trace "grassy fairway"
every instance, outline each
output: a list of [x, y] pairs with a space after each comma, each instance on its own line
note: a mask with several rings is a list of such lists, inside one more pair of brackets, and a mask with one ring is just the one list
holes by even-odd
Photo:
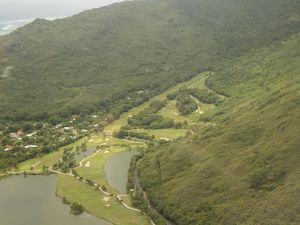
[[58, 180], [57, 195], [61, 197], [65, 197], [71, 202], [77, 202], [83, 205], [88, 212], [98, 217], [111, 222], [116, 225], [146, 225], [150, 224], [147, 220], [141, 213], [127, 209], [119, 202], [118, 202], [114, 196], [108, 198], [108, 196], [103, 194], [94, 187], [90, 186], [79, 181], [71, 177], [62, 175], [58, 175]]
[[206, 88], [205, 83], [205, 81], [209, 75], [209, 72], [205, 73], [204, 73], [200, 75], [201, 76], [195, 78], [191, 80], [187, 86], [187, 88], [198, 88], [203, 89], [201, 88]]
[[129, 115], [133, 115], [137, 114], [144, 109], [148, 107], [151, 101], [154, 100], [155, 97], [150, 100], [132, 109], [127, 113], [123, 113], [118, 120], [113, 121], [112, 123], [105, 127], [104, 132], [112, 132], [118, 130], [123, 126], [127, 124], [128, 117]]
[[[104, 132], [112, 132], [118, 130], [123, 126], [127, 124], [128, 116], [137, 114], [144, 109], [148, 107], [151, 102], [157, 100], [165, 100], [167, 95], [177, 91], [181, 88], [205, 88], [205, 80], [209, 74], [209, 72], [199, 74], [190, 80], [179, 84], [175, 86], [170, 88], [161, 94], [153, 97], [148, 101], [139, 106], [132, 109], [127, 113], [123, 113], [119, 119], [112, 122], [112, 123], [105, 127]], [[199, 113], [194, 113], [188, 116], [177, 115], [178, 112], [175, 105], [177, 103], [174, 101], [169, 101], [167, 107], [163, 110], [158, 113], [163, 116], [170, 118], [172, 118], [176, 121], [183, 121], [187, 120], [189, 122], [193, 122], [198, 121]], [[201, 110], [205, 111], [210, 109], [214, 106], [201, 103], [199, 103]]]
[[182, 122], [187, 121], [188, 124], [198, 122], [201, 115], [201, 114], [205, 113], [210, 110], [214, 108], [215, 108], [215, 106], [211, 104], [205, 104], [201, 102], [197, 101], [199, 108], [200, 109], [196, 112], [194, 112], [189, 115], [181, 115], [176, 107], [176, 101], [174, 100], [170, 101], [169, 100], [166, 106], [166, 107], [159, 111], [157, 114], [167, 118], [171, 118], [175, 120], [174, 121], [178, 122]]
[[134, 131], [137, 131], [146, 133], [150, 135], [155, 135], [155, 139], [158, 140], [162, 138], [167, 138], [171, 140], [172, 140], [176, 139], [180, 137], [184, 137], [186, 134], [187, 130], [183, 129], [166, 129], [152, 130], [138, 129]]
[[44, 165], [45, 166], [48, 167], [54, 164], [62, 157], [64, 148], [69, 147], [74, 147], [78, 145], [80, 145], [88, 138], [83, 138], [67, 146], [62, 147], [58, 150], [54, 152], [48, 154], [41, 157], [40, 157], [25, 161], [17, 166], [19, 171], [32, 170], [30, 169], [37, 170], [42, 170]]
[[[17, 166], [19, 171], [29, 170], [33, 169], [34, 170], [42, 170], [44, 166], [48, 167], [54, 164], [62, 157], [64, 148], [71, 147], [75, 147], [80, 145], [85, 141], [87, 141], [87, 146], [90, 147], [95, 147], [99, 145], [104, 144], [108, 146], [130, 146], [134, 147], [140, 145], [144, 145], [144, 143], [136, 142], [122, 139], [112, 138], [106, 138], [101, 135], [96, 135], [98, 136], [92, 136], [89, 140], [86, 138], [84, 138], [73, 143], [69, 145], [62, 147], [58, 150], [56, 151], [40, 157], [25, 161]], [[11, 171], [15, 171], [17, 170], [13, 170]]]
[[63, 149], [60, 149], [60, 150], [53, 152], [42, 157], [36, 158], [26, 161], [22, 163], [18, 166], [18, 170], [23, 171], [27, 170], [31, 170], [31, 168], [35, 170], [42, 170], [43, 166], [47, 166], [48, 167], [54, 164], [55, 163], [62, 157], [63, 153]]
[[[111, 193], [112, 192], [116, 193], [116, 191], [108, 185], [105, 175], [104, 170], [104, 164], [107, 159], [112, 156], [122, 151], [124, 151], [128, 148], [116, 147], [111, 147], [113, 148], [106, 149], [99, 152], [94, 156], [83, 161], [83, 167], [81, 167], [76, 170], [80, 176], [93, 180], [93, 181], [101, 186], [104, 185], [107, 187], [107, 191]], [[88, 161], [90, 162], [90, 166], [85, 168], [84, 164]]]
[[92, 136], [89, 140], [87, 145], [89, 146], [87, 147], [94, 147], [104, 145], [110, 147], [115, 146], [113, 147], [120, 146], [129, 146], [133, 147], [141, 145], [145, 145], [144, 144], [143, 142], [132, 141], [124, 139], [120, 139], [112, 137], [105, 137], [102, 135], [98, 135], [96, 136]]
[[167, 118], [171, 118], [175, 120], [174, 121], [178, 122], [182, 122], [187, 121], [187, 123], [193, 123], [199, 121], [199, 118], [201, 114], [197, 112], [194, 112], [189, 115], [184, 116], [179, 113], [176, 107], [176, 101], [174, 100], [175, 101], [170, 101], [168, 102], [166, 107], [158, 112], [157, 114]]

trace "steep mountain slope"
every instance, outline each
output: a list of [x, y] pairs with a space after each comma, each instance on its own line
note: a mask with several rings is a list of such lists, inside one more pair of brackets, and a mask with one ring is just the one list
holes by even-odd
[[[44, 116], [45, 112], [81, 113], [101, 109], [106, 109], [117, 103], [119, 107], [117, 111], [124, 111], [129, 107], [142, 101], [146, 97], [158, 92], [175, 83], [191, 77], [201, 71], [215, 68], [218, 64], [246, 53], [250, 49], [257, 48], [285, 38], [297, 31], [299, 27], [299, 1], [289, 0], [242, 1], [238, 0], [190, 0], [186, 1], [172, 0], [148, 0], [122, 3], [100, 9], [91, 10], [69, 18], [52, 22], [37, 20], [33, 23], [5, 37], [0, 39], [0, 69], [1, 73], [0, 86], [0, 112], [1, 116], [19, 117], [27, 119]], [[138, 96], [135, 92], [142, 89], [147, 90], [143, 96]]]
[[291, 224], [295, 225], [300, 223], [300, 206], [299, 202], [300, 194], [300, 154], [299, 150], [300, 142], [299, 136], [300, 130], [300, 35], [298, 34], [285, 41], [253, 52], [230, 62], [208, 79], [207, 85], [229, 96], [223, 105], [207, 116], [203, 120], [212, 122], [217, 125], [204, 128], [200, 127], [196, 133], [167, 146], [152, 149], [140, 163], [140, 176], [144, 187], [153, 205], [164, 215], [176, 224], [184, 225], [221, 224], [254, 224], [283, 225]]

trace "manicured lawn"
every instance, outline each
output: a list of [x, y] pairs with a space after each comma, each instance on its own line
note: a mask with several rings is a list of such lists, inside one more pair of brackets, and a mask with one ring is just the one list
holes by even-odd
[[[64, 148], [71, 147], [75, 147], [82, 144], [85, 141], [87, 141], [87, 147], [95, 147], [98, 145], [104, 144], [108, 146], [129, 146], [134, 147], [140, 145], [144, 145], [144, 143], [136, 142], [123, 139], [111, 138], [106, 138], [101, 135], [96, 135], [98, 136], [92, 136], [89, 140], [86, 138], [84, 138], [73, 143], [67, 146], [62, 147], [58, 150], [43, 156], [29, 160], [19, 164], [18, 166], [18, 170], [21, 171], [34, 169], [32, 170], [42, 170], [44, 165], [45, 166], [47, 167], [51, 166], [57, 162], [62, 157]], [[15, 171], [17, 170], [13, 170], [11, 171]]]
[[[176, 101], [174, 100], [172, 101], [168, 101], [167, 106], [158, 112], [157, 114], [165, 117], [174, 119], [174, 121], [178, 122], [182, 122], [187, 121], [188, 124], [198, 122], [201, 115], [201, 113], [199, 112], [194, 112], [189, 115], [181, 115], [177, 109], [176, 106]], [[210, 110], [214, 108], [215, 106], [210, 104], [206, 104], [199, 102], [198, 102], [200, 110], [203, 113], [205, 113]]]
[[42, 170], [44, 165], [45, 166], [48, 167], [54, 164], [62, 157], [64, 148], [69, 147], [74, 147], [78, 145], [80, 145], [88, 138], [83, 138], [67, 146], [62, 147], [58, 150], [48, 154], [41, 157], [40, 157], [25, 161], [17, 166], [19, 171], [30, 170], [32, 167], [33, 169], [34, 170]]
[[[204, 78], [209, 74], [207, 73], [201, 73], [190, 80], [179, 84], [175, 86], [170, 88], [161, 94], [156, 96], [155, 96], [148, 101], [132, 109], [128, 112], [127, 113], [123, 113], [119, 119], [112, 122], [112, 123], [105, 127], [104, 132], [112, 132], [118, 130], [123, 126], [127, 124], [128, 116], [133, 115], [135, 115], [144, 109], [148, 107], [151, 102], [157, 100], [165, 100], [167, 95], [174, 92], [178, 91], [180, 88], [187, 87], [195, 85], [198, 87], [201, 82], [204, 86]], [[171, 103], [171, 107], [173, 107], [174, 103]]]
[[104, 132], [112, 132], [116, 130], [118, 130], [123, 126], [127, 124], [128, 117], [129, 115], [133, 115], [137, 114], [141, 111], [149, 106], [150, 102], [154, 100], [155, 97], [150, 100], [132, 109], [128, 112], [127, 113], [123, 113], [118, 120], [113, 121], [112, 123], [105, 127]]
[[167, 138], [173, 140], [180, 137], [184, 137], [186, 134], [187, 130], [183, 129], [166, 129], [152, 130], [138, 129], [135, 131], [144, 132], [150, 135], [155, 135], [155, 139], [158, 140], [161, 138]]
[[195, 112], [189, 115], [184, 116], [180, 114], [176, 107], [176, 101], [174, 100], [175, 101], [170, 101], [168, 102], [166, 107], [159, 111], [157, 114], [167, 118], [171, 118], [175, 120], [174, 121], [178, 122], [182, 122], [187, 121], [188, 123], [192, 123], [198, 121], [200, 116], [200, 114]]
[[[127, 150], [127, 148], [117, 147], [112, 147], [100, 151], [94, 156], [83, 161], [83, 167], [79, 168], [76, 170], [80, 176], [90, 179], [101, 186], [104, 185], [106, 186], [108, 192], [112, 192], [116, 193], [116, 191], [108, 185], [105, 175], [104, 170], [104, 165], [106, 160], [117, 153]], [[90, 162], [90, 166], [85, 168], [85, 164], [88, 160]]]
[[78, 180], [71, 177], [62, 175], [58, 175], [57, 195], [61, 197], [65, 196], [67, 200], [71, 202], [77, 202], [84, 206], [85, 209], [91, 214], [103, 219], [111, 222], [115, 225], [148, 225], [150, 224], [147, 220], [141, 213], [127, 209], [121, 203], [117, 201], [115, 196], [110, 197], [95, 189], [97, 188], [83, 183]]
[[54, 164], [55, 163], [62, 157], [63, 153], [63, 149], [59, 149], [61, 150], [56, 151], [39, 158], [35, 158], [24, 162], [19, 165], [18, 168], [20, 171], [29, 170], [32, 168], [35, 170], [42, 170], [43, 166], [47, 166], [48, 167]]
[[87, 143], [87, 146], [92, 147], [100, 146], [103, 145], [111, 147], [112, 146], [132, 146], [144, 145], [144, 143], [140, 142], [132, 141], [124, 139], [120, 139], [112, 137], [105, 137], [101, 135], [96, 135], [98, 136], [91, 136], [91, 137]]

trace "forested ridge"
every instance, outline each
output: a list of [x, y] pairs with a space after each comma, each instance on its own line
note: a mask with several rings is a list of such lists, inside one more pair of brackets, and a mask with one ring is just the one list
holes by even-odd
[[135, 93], [140, 90], [145, 90], [144, 95], [153, 95], [176, 83], [187, 79], [202, 71], [214, 69], [224, 61], [237, 57], [248, 51], [286, 38], [297, 30], [299, 26], [298, 10], [300, 2], [291, 0], [285, 1], [280, 0], [272, 1], [239, 1], [235, 0], [227, 1], [214, 0], [210, 1], [149, 0], [126, 2], [103, 8], [86, 11], [72, 17], [52, 22], [40, 19], [9, 35], [0, 39], [1, 54], [0, 70], [4, 75], [0, 81], [1, 116], [21, 117], [29, 120], [43, 118], [49, 114], [57, 113], [66, 114], [90, 113], [96, 110], [104, 110], [111, 109], [116, 103], [120, 106], [114, 111], [119, 112], [142, 101], [145, 96], [139, 96]]
[[214, 124], [206, 127], [200, 126], [193, 129], [195, 133], [168, 145], [149, 148], [147, 154], [139, 163], [139, 171], [143, 187], [146, 191], [151, 202], [165, 217], [177, 224], [183, 225], [224, 224], [300, 224], [299, 212], [300, 208], [299, 202], [300, 184], [299, 176], [300, 172], [299, 162], [300, 158], [299, 150], [300, 114], [300, 84], [299, 51], [300, 37], [298, 33], [285, 41], [244, 56], [223, 68], [207, 80], [207, 84], [223, 93], [228, 94], [225, 103], [203, 116], [202, 121]]

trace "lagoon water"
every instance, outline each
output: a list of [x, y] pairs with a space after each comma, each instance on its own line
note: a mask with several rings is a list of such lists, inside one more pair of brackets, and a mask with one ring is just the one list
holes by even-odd
[[[63, 204], [61, 200], [55, 195], [57, 182], [57, 178], [55, 175], [47, 176], [27, 176], [26, 178], [22, 175], [18, 176], [13, 176], [0, 180], [0, 211], [1, 225], [51, 225], [55, 224], [60, 225], [113, 225], [108, 222], [97, 218], [87, 213], [84, 213], [79, 216], [74, 216], [69, 213], [70, 209], [68, 205]], [[104, 167], [106, 176], [109, 184], [121, 193], [126, 193], [126, 187], [128, 176], [128, 170], [132, 156], [139, 154], [139, 152], [134, 150], [132, 151], [127, 151], [116, 154], [107, 160]], [[76, 156], [76, 160], [79, 161], [86, 156], [91, 154], [97, 149], [89, 147], [87, 151]]]
[[123, 0], [0, 0], [0, 35], [4, 35], [9, 33], [16, 29], [25, 25], [31, 22], [37, 18], [43, 18], [51, 20], [57, 18], [61, 18], [74, 15], [82, 11], [94, 8], [97, 8], [108, 5], [118, 2], [125, 1]]
[[106, 160], [104, 167], [106, 177], [109, 184], [111, 186], [117, 190], [121, 193], [126, 193], [126, 188], [128, 177], [128, 170], [130, 165], [131, 159], [133, 156], [139, 154], [139, 152], [135, 150], [131, 150], [133, 151], [129, 151], [121, 152], [113, 156]]
[[89, 214], [85, 213], [79, 216], [74, 216], [69, 213], [70, 207], [62, 203], [62, 201], [55, 195], [57, 179], [55, 175], [50, 176], [30, 176], [26, 177], [20, 176], [13, 176], [0, 180], [0, 215], [1, 225], [77, 225], [112, 225], [109, 223], [94, 217]]

